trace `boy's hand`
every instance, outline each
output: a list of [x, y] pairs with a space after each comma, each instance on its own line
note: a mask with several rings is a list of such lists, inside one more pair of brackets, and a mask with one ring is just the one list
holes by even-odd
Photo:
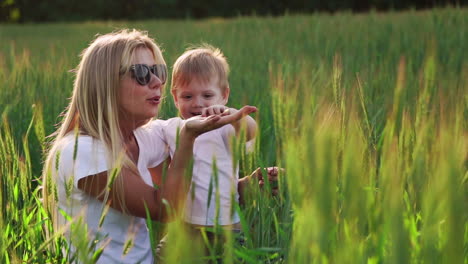
[[[225, 116], [237, 116], [238, 112], [243, 111], [243, 109], [238, 110], [234, 108], [230, 108], [224, 105], [213, 105], [202, 109], [201, 117], [220, 116], [224, 117]], [[241, 120], [246, 123], [246, 140], [249, 141], [255, 137], [256, 132], [257, 128], [257, 124], [253, 118], [249, 116], [244, 114], [241, 119], [236, 120], [237, 121], [231, 123], [234, 127], [237, 135], [239, 135], [242, 125]]]
[[189, 119], [188, 118], [182, 130], [190, 136], [195, 137], [206, 132], [223, 126], [227, 124], [231, 124], [238, 121], [244, 117], [249, 114], [257, 111], [257, 108], [252, 106], [245, 106], [238, 110], [230, 114], [223, 114], [211, 115], [207, 117], [196, 116]]
[[213, 115], [223, 115], [221, 116], [227, 115], [234, 114], [238, 112], [238, 110], [236, 109], [227, 107], [223, 105], [215, 105], [204, 108], [202, 111], [202, 117], [205, 117]]
[[270, 167], [262, 169], [261, 168], [257, 168], [250, 176], [252, 178], [256, 181], [258, 181], [258, 184], [262, 189], [265, 184], [265, 179], [263, 175], [262, 171], [266, 171], [267, 175], [267, 179], [269, 183], [271, 190], [273, 196], [274, 194], [274, 196], [278, 194], [278, 178], [279, 174], [284, 175], [285, 170], [282, 168], [276, 167]]

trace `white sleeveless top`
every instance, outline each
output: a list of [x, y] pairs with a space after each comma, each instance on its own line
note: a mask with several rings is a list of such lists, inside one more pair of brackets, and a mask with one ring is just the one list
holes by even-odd
[[[101, 226], [99, 224], [103, 207], [103, 203], [79, 189], [77, 184], [80, 179], [106, 171], [111, 169], [107, 161], [107, 152], [103, 143], [89, 136], [78, 136], [76, 143], [74, 134], [70, 133], [60, 141], [58, 150], [60, 153], [56, 178], [58, 194], [58, 208], [73, 219], [77, 220], [82, 217], [83, 222], [87, 224], [87, 237], [89, 241], [98, 240], [96, 249], [106, 245], [97, 263], [153, 263], [153, 259], [148, 232], [145, 219], [121, 213], [120, 211], [110, 208]], [[149, 185], [154, 186], [148, 168], [156, 167], [168, 157], [167, 147], [161, 136], [161, 129], [157, 120], [152, 122], [134, 131], [139, 147], [138, 169], [143, 180]], [[82, 238], [84, 234], [80, 233], [75, 234], [69, 230], [65, 234], [72, 250], [75, 250], [75, 237]], [[70, 223], [59, 213], [59, 226], [65, 226]], [[127, 243], [131, 243], [130, 247], [124, 252]]]

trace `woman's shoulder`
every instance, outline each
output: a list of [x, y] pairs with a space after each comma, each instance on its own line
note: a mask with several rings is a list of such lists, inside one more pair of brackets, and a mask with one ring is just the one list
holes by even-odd
[[57, 140], [54, 145], [54, 163], [58, 172], [59, 177], [64, 179], [73, 176], [75, 188], [77, 185], [78, 180], [84, 177], [102, 172], [107, 171], [109, 167], [108, 160], [108, 153], [105, 144], [100, 140], [87, 135], [78, 135], [72, 132]]
[[76, 176], [83, 175], [90, 175], [85, 172], [81, 173], [80, 170], [88, 171], [91, 166], [97, 167], [92, 164], [102, 164], [98, 166], [105, 168], [98, 171], [104, 171], [107, 165], [106, 161], [107, 153], [105, 145], [100, 140], [87, 135], [77, 135], [73, 133], [69, 133], [60, 139], [55, 144], [55, 154], [60, 169], [67, 171], [67, 175], [69, 174], [68, 167], [74, 163], [75, 168], [74, 168]]
[[56, 142], [56, 147], [57, 145], [59, 151], [63, 154], [72, 153], [83, 152], [87, 152], [98, 149], [103, 151], [105, 148], [104, 144], [98, 139], [96, 139], [88, 135], [83, 135], [79, 134], [69, 133], [62, 138]]

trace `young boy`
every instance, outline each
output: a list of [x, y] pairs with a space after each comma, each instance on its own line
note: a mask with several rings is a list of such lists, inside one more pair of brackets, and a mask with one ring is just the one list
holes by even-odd
[[[230, 144], [233, 136], [239, 136], [241, 130], [244, 126], [247, 144], [252, 146], [257, 127], [255, 120], [251, 116], [246, 116], [233, 125], [228, 125], [201, 135], [195, 140], [192, 184], [186, 200], [184, 221], [194, 228], [220, 226], [235, 230], [240, 230], [240, 220], [238, 214], [233, 208], [234, 204], [238, 202], [239, 196], [237, 191], [238, 175], [238, 169], [237, 162], [233, 161]], [[184, 120], [201, 116], [207, 116], [217, 114], [226, 115], [233, 114], [239, 110], [225, 106], [228, 100], [230, 90], [228, 82], [229, 67], [225, 57], [220, 50], [208, 45], [204, 45], [200, 47], [188, 50], [177, 59], [173, 68], [171, 92], [173, 96], [174, 102], [179, 111], [181, 117], [173, 118], [164, 122], [163, 129], [163, 134], [169, 146], [169, 150], [172, 158], [176, 148], [177, 129], [182, 127]]]

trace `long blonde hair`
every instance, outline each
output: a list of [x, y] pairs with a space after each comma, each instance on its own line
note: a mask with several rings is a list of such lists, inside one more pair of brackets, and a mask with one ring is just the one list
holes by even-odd
[[[76, 75], [71, 100], [64, 113], [64, 118], [58, 130], [52, 135], [56, 137], [52, 142], [45, 163], [43, 174], [43, 203], [54, 221], [57, 217], [56, 204], [58, 200], [55, 179], [57, 172], [55, 168], [61, 140], [67, 135], [75, 130], [77, 134], [88, 135], [103, 142], [107, 149], [107, 158], [110, 166], [118, 171], [123, 166], [137, 171], [136, 167], [125, 152], [119, 121], [119, 92], [121, 78], [128, 73], [136, 50], [142, 47], [148, 48], [153, 54], [156, 63], [165, 64], [161, 51], [154, 41], [145, 32], [124, 29], [116, 32], [98, 36], [81, 54], [81, 60], [76, 69]], [[121, 193], [122, 183], [117, 173], [113, 187], [117, 188], [117, 194]], [[117, 201], [121, 201], [122, 197], [112, 197]], [[109, 174], [108, 182], [112, 180]]]

